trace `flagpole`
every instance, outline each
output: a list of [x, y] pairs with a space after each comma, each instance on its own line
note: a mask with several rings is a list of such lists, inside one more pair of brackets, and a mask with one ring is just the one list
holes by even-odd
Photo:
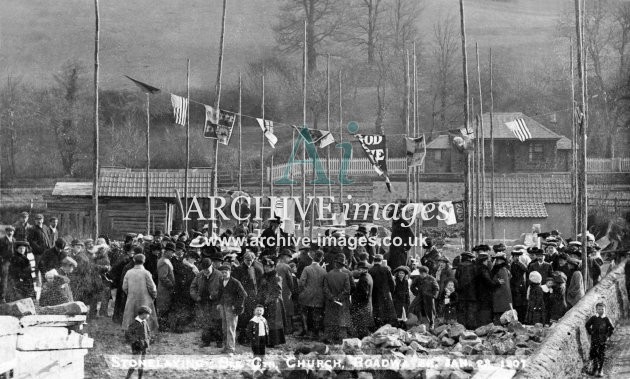
[[[417, 61], [416, 44], [414, 40], [413, 47], [413, 135], [415, 139], [418, 135], [417, 112]], [[419, 194], [418, 171], [418, 167], [413, 167], [414, 196], [415, 202], [419, 202]], [[419, 233], [419, 224], [416, 222], [414, 225], [415, 236]], [[417, 257], [417, 244], [414, 244], [414, 257]]]
[[146, 234], [150, 234], [150, 219], [151, 215], [150, 200], [150, 94], [146, 92], [146, 114], [147, 118], [146, 139], [146, 160], [147, 158], [146, 173], [145, 187], [146, 193], [146, 218], [147, 216], [146, 225]]
[[99, 49], [100, 27], [100, 23], [99, 0], [94, 0], [95, 20], [94, 71], [94, 132], [94, 168], [93, 191], [92, 195], [93, 197], [94, 217], [93, 226], [93, 232], [94, 238], [97, 238], [99, 234], [99, 175], [100, 177], [99, 168], [100, 164], [99, 159], [100, 152], [99, 113]]
[[479, 118], [480, 134], [479, 138], [480, 144], [480, 158], [479, 165], [480, 169], [479, 173], [480, 185], [481, 190], [479, 195], [480, 197], [480, 228], [481, 232], [479, 238], [481, 242], [485, 241], [485, 139], [483, 117], [483, 103], [481, 83], [480, 65], [479, 58], [478, 43], [475, 43], [475, 47], [477, 68], [477, 77], [478, 81], [480, 117]]
[[[292, 130], [292, 139], [291, 148], [292, 150], [295, 145], [295, 128], [291, 128]], [[290, 195], [292, 199], [294, 195], [294, 187], [293, 180], [291, 180], [290, 189]], [[290, 168], [291, 172], [290, 173], [291, 177], [293, 177], [293, 166], [292, 164]]]
[[[187, 62], [187, 97], [186, 102], [187, 106], [186, 123], [186, 163], [185, 172], [184, 189], [185, 211], [189, 210], [188, 209], [188, 180], [189, 176], [190, 154], [190, 101], [190, 60], [188, 57]], [[186, 219], [184, 220], [185, 226], [185, 231], [188, 232], [188, 220]]]
[[[406, 136], [410, 138], [410, 86], [410, 65], [409, 52], [410, 51], [406, 50], [406, 97]], [[407, 180], [407, 205], [411, 202], [410, 190], [411, 184], [410, 186], [411, 179], [409, 163], [407, 160], [406, 170]]]
[[[467, 131], [469, 126], [469, 96], [468, 79], [467, 64], [466, 41], [465, 21], [463, 0], [459, 0], [460, 6], [461, 39], [462, 43], [462, 47], [463, 79], [465, 100], [464, 109], [465, 126]], [[464, 171], [465, 181], [465, 191], [466, 214], [465, 229], [465, 250], [470, 251], [472, 214], [471, 209], [472, 201], [470, 189], [470, 176], [472, 160], [471, 154], [469, 152], [465, 152], [466, 156], [465, 173]]]
[[493, 117], [494, 110], [493, 93], [493, 72], [492, 49], [490, 48], [489, 56], [490, 74], [490, 136], [491, 142], [490, 146], [491, 152], [491, 233], [492, 239], [496, 239], [495, 232], [495, 161], [494, 140]]
[[[330, 59], [330, 54], [328, 54], [327, 57], [326, 74], [327, 88], [326, 92], [327, 96], [327, 130], [330, 134], [331, 130], [330, 121]], [[331, 169], [330, 154], [330, 144], [327, 148], [327, 174], [328, 178], [331, 179], [330, 173]], [[329, 179], [328, 187], [328, 196], [332, 198], [332, 184]]]
[[[238, 120], [239, 136], [238, 163], [238, 191], [241, 192], [242, 190], [242, 77], [239, 71], [239, 100], [238, 104], [239, 114]], [[240, 198], [239, 201], [239, 216], [241, 215], [240, 204]]]
[[[339, 121], [340, 139], [340, 143], [343, 143], [343, 123], [342, 90], [342, 73], [341, 68], [338, 73], [339, 95]], [[343, 201], [343, 182], [340, 174], [339, 178], [340, 188], [339, 207], [339, 211], [342, 212], [342, 208], [341, 204]], [[343, 150], [340, 149], [340, 155], [338, 168], [341, 175], [342, 162], [343, 160]]]
[[[571, 150], [571, 165], [571, 182], [573, 188], [578, 189], [577, 170], [577, 132], [576, 127], [575, 106], [574, 61], [574, 56], [572, 38], [570, 40], [570, 62], [571, 104], [572, 129]], [[576, 191], [571, 191], [572, 199], [572, 211], [573, 231], [573, 235], [577, 235], [579, 233], [578, 212], [578, 198]]]
[[[219, 50], [219, 54], [217, 76], [215, 88], [215, 94], [216, 102], [215, 100], [216, 118], [218, 123], [220, 120], [220, 103], [221, 87], [222, 69], [223, 59], [224, 43], [226, 19], [226, 6], [227, 0], [223, 0], [222, 19], [220, 39]], [[216, 197], [218, 190], [218, 152], [219, 144], [218, 139], [214, 141], [213, 179], [212, 195]], [[214, 232], [214, 227], [211, 228]]]
[[[264, 129], [263, 129], [261, 145], [260, 157], [261, 167], [261, 185], [260, 192], [262, 198], [264, 195], [264, 152], [265, 140]], [[265, 69], [263, 64], [262, 71], [262, 102], [261, 106], [263, 123], [263, 127], [265, 127]]]
[[[480, 244], [481, 242], [481, 187], [480, 189], [481, 156], [480, 154], [481, 150], [480, 146], [481, 142], [480, 129], [479, 114], [477, 113], [475, 117], [475, 143], [476, 141], [475, 150], [475, 178], [474, 182], [475, 186], [475, 200], [476, 198], [475, 213], [476, 217], [475, 224], [475, 240], [476, 244]], [[474, 100], [471, 99], [471, 106], [474, 112]]]
[[[304, 54], [303, 65], [303, 128], [307, 127], [306, 126], [306, 108], [307, 86], [307, 43], [306, 39], [307, 31], [307, 23], [305, 18], [304, 23], [304, 45], [303, 52]], [[301, 169], [302, 185], [302, 205], [304, 206], [306, 199], [306, 173], [305, 169], [304, 164], [300, 165]], [[302, 236], [305, 237], [305, 221], [303, 217], [301, 221]], [[306, 149], [304, 145], [302, 148], [302, 162], [306, 162]]]

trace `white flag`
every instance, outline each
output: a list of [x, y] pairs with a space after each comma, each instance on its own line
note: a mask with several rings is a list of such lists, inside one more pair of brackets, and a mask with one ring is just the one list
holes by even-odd
[[443, 221], [448, 225], [453, 225], [457, 223], [457, 217], [456, 219], [455, 209], [453, 204], [452, 201], [446, 201], [444, 202], [440, 202], [438, 206], [439, 212], [446, 215], [446, 219]]
[[185, 126], [186, 122], [188, 107], [188, 99], [172, 94], [171, 95], [171, 99], [175, 120], [176, 123], [180, 125]]
[[506, 127], [513, 132], [516, 137], [522, 142], [528, 139], [532, 138], [531, 134], [528, 128], [525, 123], [525, 119], [521, 118], [516, 119], [516, 120], [505, 123]]
[[276, 143], [277, 145], [278, 140], [274, 133], [274, 129], [273, 122], [272, 120], [264, 120], [260, 118], [257, 118], [257, 120], [265, 137], [272, 148], [275, 148]]

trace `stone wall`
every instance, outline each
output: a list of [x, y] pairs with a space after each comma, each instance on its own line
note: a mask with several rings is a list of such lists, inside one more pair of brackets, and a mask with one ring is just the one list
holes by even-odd
[[551, 328], [551, 332], [541, 346], [529, 357], [524, 369], [520, 370], [515, 378], [524, 379], [529, 378], [546, 379], [573, 378], [577, 377], [587, 361], [590, 347], [590, 341], [585, 329], [585, 324], [588, 318], [594, 315], [595, 305], [599, 302], [606, 303], [606, 313], [615, 326], [620, 319], [628, 316], [628, 296], [625, 285], [624, 267], [625, 261], [616, 267], [595, 287], [590, 290], [578, 304], [574, 307], [556, 324]]

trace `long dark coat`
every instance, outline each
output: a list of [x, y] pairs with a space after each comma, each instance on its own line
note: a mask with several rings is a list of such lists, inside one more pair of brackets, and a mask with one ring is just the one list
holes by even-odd
[[[351, 326], [350, 303], [350, 296], [351, 292], [350, 279], [349, 275], [343, 271], [335, 269], [327, 273], [323, 282], [323, 290], [325, 298], [324, 325], [327, 327], [340, 327], [347, 328]], [[337, 304], [335, 301], [341, 303], [341, 305]]]
[[[34, 285], [33, 270], [32, 272], [31, 262], [27, 256], [15, 252], [11, 258], [10, 262], [8, 283], [6, 291], [6, 301], [10, 302], [30, 297], [35, 300], [36, 296]], [[32, 253], [29, 253], [33, 259], [34, 260]]]
[[560, 284], [554, 283], [553, 291], [550, 295], [549, 307], [548, 311], [550, 320], [554, 320], [556, 321], [563, 317], [567, 310], [567, 305], [565, 297], [566, 295], [566, 289], [565, 284]]
[[171, 309], [169, 313], [169, 323], [172, 330], [176, 332], [180, 331], [182, 327], [191, 323], [195, 316], [194, 310], [195, 308], [195, 302], [190, 295], [190, 290], [192, 283], [196, 276], [195, 272], [193, 268], [176, 259], [172, 259], [175, 282], [173, 298], [171, 305]]
[[372, 278], [374, 283], [373, 287], [372, 298], [373, 311], [375, 320], [377, 327], [387, 324], [391, 324], [397, 321], [396, 313], [393, 302], [393, 294], [395, 285], [390, 268], [381, 264], [375, 263], [373, 267], [368, 271]]
[[527, 271], [527, 267], [519, 260], [515, 260], [511, 262], [510, 269], [511, 276], [510, 281], [510, 287], [512, 298], [514, 308], [524, 306], [527, 304], [527, 283], [526, 279]]
[[473, 262], [469, 260], [460, 262], [456, 270], [455, 276], [456, 282], [456, 291], [458, 294], [459, 301], [476, 302], [477, 300], [477, 288], [478, 274], [477, 265]]
[[36, 225], [32, 225], [28, 230], [27, 236], [28, 240], [33, 252], [36, 256], [44, 253], [49, 247], [51, 245], [48, 234], [44, 228]]
[[423, 279], [419, 276], [414, 278], [411, 285], [411, 291], [415, 297], [412, 303], [411, 303], [409, 311], [415, 314], [419, 317], [423, 315], [423, 313], [432, 321], [434, 318], [436, 312], [435, 305], [435, 300], [438, 296], [439, 292], [439, 286], [436, 280], [431, 275], [426, 275]]
[[529, 291], [529, 296], [527, 309], [527, 313], [525, 319], [525, 323], [532, 325], [538, 323], [544, 323], [546, 319], [546, 309], [544, 299], [544, 293], [540, 285], [541, 284], [531, 284]]
[[492, 298], [493, 313], [502, 313], [511, 309], [510, 306], [512, 303], [512, 297], [510, 284], [511, 274], [506, 263], [495, 265], [492, 270], [492, 278], [494, 282], [498, 283], [498, 280], [503, 279], [505, 284], [499, 284], [494, 290]]
[[369, 273], [361, 273], [354, 289], [352, 292], [352, 299], [351, 312], [353, 325], [358, 338], [362, 338], [368, 335], [371, 329], [374, 325], [372, 302], [373, 280]]
[[393, 224], [392, 237], [391, 235], [392, 240], [397, 237], [401, 238], [403, 244], [396, 246], [394, 245], [390, 246], [389, 253], [387, 260], [387, 265], [393, 270], [398, 267], [407, 265], [408, 257], [408, 252], [411, 247], [410, 241], [414, 239], [414, 234], [410, 228], [400, 226], [401, 221], [397, 221]]
[[127, 297], [126, 293], [122, 289], [123, 279], [127, 271], [133, 267], [133, 261], [132, 257], [125, 253], [118, 260], [113, 266], [110, 272], [110, 276], [113, 282], [111, 287], [116, 289], [116, 296], [114, 304], [114, 311], [112, 317], [113, 322], [120, 324], [122, 323], [123, 315]]
[[490, 269], [486, 266], [482, 264], [478, 264], [478, 268], [479, 272], [477, 283], [477, 293], [479, 305], [479, 309], [492, 309], [493, 295], [495, 290], [501, 286], [498, 281], [493, 279], [490, 273]]
[[216, 309], [219, 302], [219, 295], [222, 279], [222, 275], [217, 269], [213, 269], [209, 274], [207, 270], [203, 270], [196, 275], [190, 286], [189, 292], [190, 296], [198, 305], [199, 317], [197, 321], [200, 327], [207, 327], [211, 319], [212, 320], [221, 320], [220, 312]]
[[258, 302], [264, 305], [265, 311], [264, 315], [268, 322], [269, 330], [269, 335], [267, 341], [269, 347], [286, 343], [284, 331], [288, 324], [282, 295], [284, 282], [275, 270], [264, 274], [261, 282]]
[[287, 318], [290, 319], [295, 313], [294, 309], [294, 305], [292, 295], [294, 289], [293, 286], [294, 281], [290, 266], [284, 263], [278, 263], [276, 266], [276, 270], [278, 274], [282, 279], [282, 297]]
[[257, 303], [259, 286], [262, 279], [262, 272], [253, 264], [257, 263], [255, 261], [249, 269], [246, 264], [242, 264], [233, 270], [231, 276], [240, 282], [247, 294], [245, 302], [243, 315], [238, 320], [238, 329], [242, 331], [246, 329], [248, 322], [252, 318], [254, 309]]

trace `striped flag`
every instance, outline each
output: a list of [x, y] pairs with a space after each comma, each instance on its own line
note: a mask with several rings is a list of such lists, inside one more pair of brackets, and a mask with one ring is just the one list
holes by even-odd
[[176, 123], [185, 127], [188, 108], [188, 101], [187, 99], [177, 95], [171, 94], [171, 100], [175, 119], [175, 123]]
[[533, 138], [523, 118], [517, 118], [516, 120], [505, 123], [506, 127], [513, 132], [516, 137], [522, 142], [528, 139]]

